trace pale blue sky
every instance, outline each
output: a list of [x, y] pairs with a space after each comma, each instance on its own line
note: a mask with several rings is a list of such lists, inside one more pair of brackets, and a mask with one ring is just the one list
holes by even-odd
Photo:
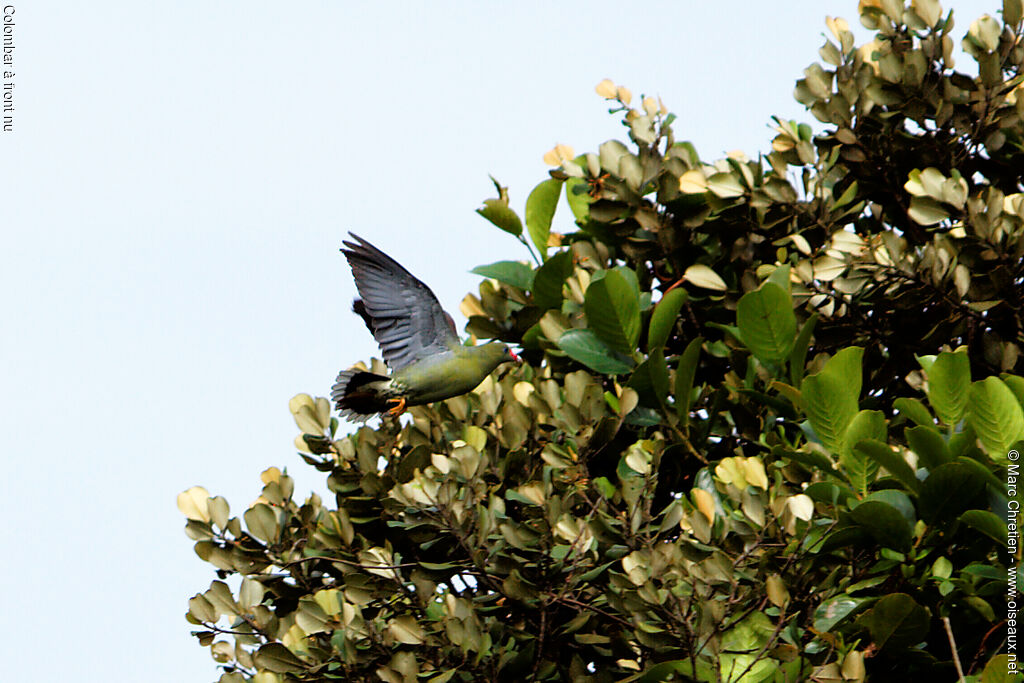
[[[457, 304], [479, 279], [466, 271], [479, 264], [527, 256], [522, 247], [473, 212], [493, 192], [488, 172], [509, 186], [516, 209], [547, 170], [540, 157], [558, 141], [585, 152], [625, 132], [593, 89], [606, 76], [640, 94], [658, 94], [678, 117], [674, 130], [710, 160], [736, 148], [753, 155], [770, 146], [772, 114], [813, 122], [790, 93], [823, 41], [825, 15], [845, 16], [858, 30], [855, 0], [675, 2], [366, 3], [332, 2], [70, 2], [19, 0], [14, 5], [15, 132], [0, 134], [0, 303], [6, 330], [0, 338], [0, 451], [3, 455], [4, 634], [0, 641], [4, 681], [213, 681], [219, 676], [183, 618], [188, 597], [208, 586], [214, 572], [194, 555], [175, 504], [176, 493], [196, 483], [226, 497], [238, 513], [260, 493], [259, 473], [272, 464], [293, 472], [299, 497], [322, 484], [295, 454], [288, 399], [299, 391], [325, 396], [338, 370], [377, 352], [371, 338], [349, 308], [355, 290], [338, 246], [350, 229], [386, 250], [432, 287], [462, 326]], [[973, 19], [1001, 2], [956, 1], [957, 41]]]

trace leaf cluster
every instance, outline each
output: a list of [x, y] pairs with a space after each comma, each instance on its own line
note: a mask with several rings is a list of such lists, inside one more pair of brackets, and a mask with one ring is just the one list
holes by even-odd
[[[976, 77], [954, 70], [953, 18], [933, 0], [860, 2], [861, 21], [876, 37], [859, 48], [843, 19], [828, 19], [830, 36], [794, 91], [825, 130], [778, 119], [771, 152], [755, 161], [737, 153], [709, 163], [675, 136], [667, 107], [606, 80], [596, 87], [626, 128], [626, 137], [579, 156], [561, 144], [544, 157], [555, 168], [528, 196], [522, 220], [501, 185], [478, 213], [527, 247], [533, 263], [509, 259], [474, 269], [487, 279], [461, 302], [471, 336], [521, 344], [527, 363], [489, 378], [470, 394], [411, 410], [411, 419], [342, 435], [325, 399], [301, 394], [290, 401], [303, 462], [324, 474], [333, 500], [295, 500], [291, 478], [273, 467], [263, 473], [261, 496], [236, 518], [225, 501], [196, 486], [178, 497], [199, 557], [215, 566], [219, 578], [190, 601], [188, 619], [223, 670], [222, 681], [349, 680], [852, 681], [899, 676], [977, 679], [1003, 669], [1001, 614], [1015, 543], [1008, 543], [1010, 452], [1024, 447], [1024, 326], [1024, 88], [1021, 2], [1005, 0], [1001, 20], [986, 16], [970, 24], [961, 43], [978, 65]], [[563, 196], [573, 219], [571, 231], [552, 231]]]

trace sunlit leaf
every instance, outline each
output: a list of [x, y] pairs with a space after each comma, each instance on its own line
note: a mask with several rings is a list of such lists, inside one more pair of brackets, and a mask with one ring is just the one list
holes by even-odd
[[546, 259], [549, 238], [552, 220], [556, 210], [563, 182], [553, 179], [548, 179], [538, 184], [531, 192], [526, 201], [525, 220], [528, 231], [532, 241], [543, 259]]

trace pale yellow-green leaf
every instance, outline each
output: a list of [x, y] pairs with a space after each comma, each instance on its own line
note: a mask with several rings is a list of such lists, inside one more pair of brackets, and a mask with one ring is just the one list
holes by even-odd
[[315, 404], [313, 399], [309, 394], [303, 393], [299, 393], [289, 400], [289, 410], [293, 415], [297, 413], [302, 406], [306, 406], [310, 408], [313, 408]]
[[216, 641], [211, 646], [211, 654], [214, 660], [220, 663], [224, 663], [230, 661], [234, 656], [234, 646], [227, 641]]
[[639, 444], [635, 444], [628, 449], [625, 461], [626, 465], [635, 472], [645, 475], [651, 471], [651, 462], [652, 454]]
[[833, 280], [843, 274], [846, 269], [846, 264], [844, 261], [825, 255], [814, 260], [813, 265], [814, 279], [825, 282]]
[[467, 294], [460, 303], [460, 312], [467, 318], [478, 316], [487, 317], [486, 311], [482, 308], [480, 300], [474, 294]]
[[465, 444], [453, 449], [451, 457], [451, 461], [456, 464], [459, 474], [468, 479], [475, 476], [480, 464], [481, 460], [480, 452], [472, 446]]
[[467, 425], [465, 428], [464, 439], [468, 445], [472, 446], [476, 451], [481, 452], [483, 451], [487, 441], [487, 432], [475, 425]]
[[853, 650], [848, 652], [843, 661], [841, 672], [844, 680], [857, 682], [865, 680], [866, 672], [864, 661], [864, 656], [861, 651]]
[[913, 0], [912, 5], [913, 9], [929, 28], [935, 26], [942, 14], [942, 9], [938, 0]]
[[529, 397], [535, 390], [534, 385], [528, 382], [520, 381], [515, 384], [513, 388], [513, 395], [520, 404], [527, 407], [529, 406]]
[[238, 602], [243, 609], [248, 610], [262, 602], [265, 589], [261, 583], [245, 576], [242, 581], [239, 591]]
[[680, 177], [679, 183], [680, 191], [686, 194], [700, 194], [706, 192], [708, 188], [707, 179], [702, 171], [695, 169], [691, 169], [684, 172]]
[[316, 404], [316, 417], [323, 430], [329, 429], [330, 424], [331, 402], [326, 398], [322, 397], [318, 397], [315, 402]]
[[364, 570], [375, 575], [387, 578], [395, 578], [395, 570], [391, 568], [392, 563], [392, 555], [387, 549], [380, 547], [373, 547], [363, 552], [359, 553], [359, 558]]
[[204, 622], [216, 622], [219, 616], [217, 611], [207, 598], [198, 594], [189, 600], [189, 612], [198, 620]]
[[653, 118], [659, 111], [659, 106], [657, 101], [653, 97], [647, 96], [642, 99], [642, 107], [644, 111], [648, 116]]
[[959, 263], [954, 270], [954, 281], [958, 294], [961, 298], [966, 296], [970, 286], [971, 278], [970, 270], [965, 266]]
[[765, 585], [767, 595], [771, 603], [778, 607], [782, 607], [789, 602], [790, 596], [783, 580], [779, 574], [772, 574], [767, 579]]
[[839, 230], [831, 236], [831, 245], [833, 249], [843, 253], [858, 255], [865, 251], [866, 245], [863, 238], [855, 233], [847, 230]]
[[543, 506], [545, 501], [545, 497], [543, 489], [543, 485], [539, 482], [532, 482], [521, 485], [515, 489], [518, 494], [533, 504], [539, 506]]
[[337, 589], [325, 589], [316, 592], [313, 596], [314, 599], [327, 616], [335, 616], [341, 612], [341, 605], [343, 601], [339, 598], [340, 594]]
[[777, 152], [784, 153], [790, 151], [796, 146], [796, 142], [793, 138], [786, 135], [777, 135], [772, 142], [772, 149]]
[[294, 420], [297, 426], [303, 433], [308, 434], [318, 435], [323, 432], [323, 428], [319, 423], [317, 419], [314, 407], [302, 405], [297, 412], [293, 413]]
[[798, 494], [788, 499], [787, 504], [790, 511], [796, 518], [807, 521], [812, 518], [814, 510], [814, 504], [812, 499], [805, 494]]
[[450, 470], [451, 466], [450, 459], [444, 455], [435, 453], [431, 455], [431, 462], [434, 467], [443, 474], [447, 474]]
[[809, 242], [801, 234], [793, 234], [789, 236], [790, 240], [803, 255], [811, 255], [811, 248]]
[[223, 496], [217, 496], [208, 499], [208, 513], [212, 522], [221, 529], [225, 529], [228, 523], [230, 510], [228, 502]]
[[307, 634], [312, 634], [319, 633], [331, 630], [330, 621], [328, 617], [317, 603], [305, 598], [299, 602], [299, 607], [295, 613], [295, 623]]
[[560, 166], [574, 159], [576, 154], [571, 146], [563, 144], [557, 144], [550, 150], [543, 155], [543, 161], [550, 166]]
[[709, 523], [714, 522], [715, 512], [714, 499], [709, 492], [700, 488], [694, 488], [692, 491], [692, 497], [697, 508], [702, 513]]
[[699, 287], [716, 291], [726, 291], [728, 288], [724, 280], [708, 266], [701, 264], [694, 264], [687, 268], [683, 275], [683, 279], [690, 283]]
[[600, 96], [606, 99], [614, 99], [617, 94], [616, 85], [609, 79], [604, 79], [596, 85], [595, 92]]
[[737, 458], [742, 469], [744, 478], [749, 485], [766, 490], [768, 489], [768, 481], [764, 465], [760, 459], [756, 457], [750, 457], [748, 458]]
[[210, 522], [210, 517], [208, 504], [209, 496], [209, 492], [204, 487], [198, 486], [194, 486], [179, 494], [177, 498], [177, 507], [187, 518], [198, 521], [205, 522]]
[[732, 173], [724, 172], [712, 174], [707, 181], [708, 188], [712, 193], [721, 198], [725, 199], [738, 197], [744, 195], [745, 189], [736, 177]]
[[736, 457], [726, 457], [719, 461], [715, 468], [715, 475], [722, 481], [727, 484], [732, 484], [741, 489], [745, 488], [747, 484], [743, 471]]
[[639, 400], [639, 395], [635, 390], [629, 387], [627, 387], [622, 389], [619, 399], [619, 413], [620, 417], [624, 417], [634, 410], [638, 404]]
[[921, 225], [932, 225], [949, 218], [948, 212], [942, 207], [940, 203], [929, 197], [915, 197], [912, 198], [908, 212], [909, 216], [916, 222]]
[[599, 145], [599, 157], [601, 166], [604, 170], [614, 174], [619, 174], [619, 169], [620, 159], [624, 156], [630, 154], [629, 149], [622, 143], [617, 140], [610, 140]]
[[398, 642], [409, 645], [418, 645], [424, 642], [426, 638], [425, 632], [412, 615], [405, 615], [398, 617], [391, 621], [388, 627], [391, 634]]
[[641, 585], [647, 582], [650, 575], [650, 569], [646, 559], [640, 551], [634, 551], [622, 558], [622, 566], [630, 581], [636, 585]]
[[639, 159], [631, 154], [621, 156], [619, 163], [619, 174], [629, 187], [635, 190], [639, 190], [643, 179], [643, 171]]
[[998, 47], [1001, 30], [999, 22], [990, 15], [986, 14], [971, 23], [968, 35], [977, 45], [990, 52], [994, 51]]

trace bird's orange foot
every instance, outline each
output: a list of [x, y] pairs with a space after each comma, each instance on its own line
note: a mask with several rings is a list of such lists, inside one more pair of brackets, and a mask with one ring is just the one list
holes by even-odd
[[407, 400], [403, 397], [387, 399], [386, 403], [394, 405], [390, 409], [386, 411], [385, 415], [391, 417], [396, 417], [405, 411]]

